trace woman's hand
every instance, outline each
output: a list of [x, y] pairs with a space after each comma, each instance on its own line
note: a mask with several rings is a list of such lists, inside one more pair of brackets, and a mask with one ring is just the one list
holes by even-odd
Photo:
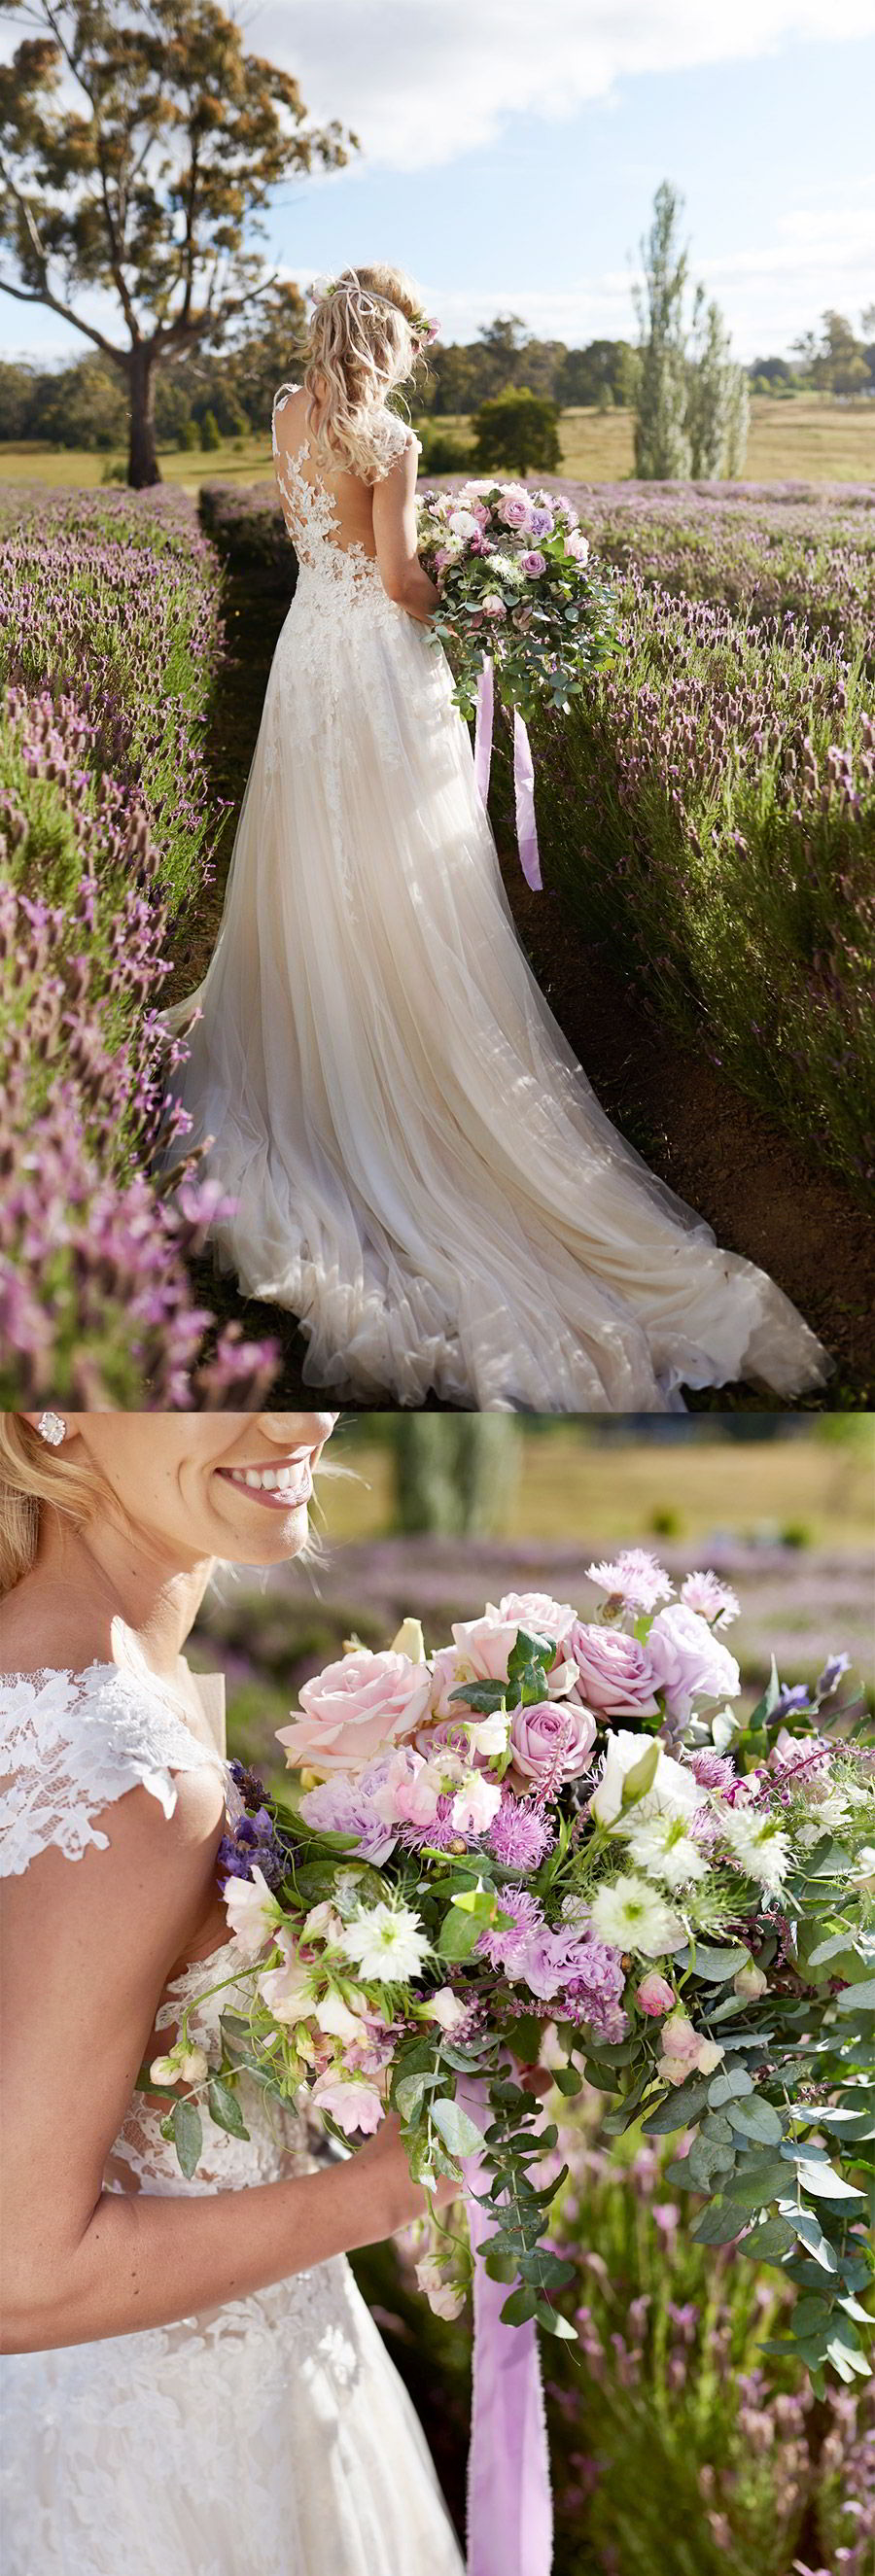
[[389, 2233], [426, 2214], [429, 2199], [439, 2206], [458, 2196], [460, 2185], [453, 2177], [439, 2174], [435, 2188], [427, 2197], [424, 2186], [411, 2180], [406, 2150], [401, 2140], [401, 2123], [398, 2113], [388, 2111], [378, 2128], [351, 2160], [351, 2167], [361, 2180], [367, 2175], [368, 2187], [374, 2191], [375, 2212], [386, 2203], [390, 2212], [389, 2225], [374, 2230], [374, 2242], [380, 2234]]

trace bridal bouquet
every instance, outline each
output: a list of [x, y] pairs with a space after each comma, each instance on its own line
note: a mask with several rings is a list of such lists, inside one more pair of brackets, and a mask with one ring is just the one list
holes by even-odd
[[485, 802], [490, 770], [495, 688], [513, 714], [515, 783], [520, 854], [530, 884], [540, 884], [534, 820], [532, 762], [526, 726], [543, 702], [565, 715], [587, 684], [588, 674], [611, 658], [617, 606], [611, 585], [589, 565], [589, 546], [572, 503], [560, 494], [487, 480], [467, 481], [458, 492], [425, 492], [418, 501], [418, 552], [441, 595], [430, 629], [438, 643], [452, 648], [456, 702], [466, 719], [477, 714], [477, 779]]
[[[167, 2135], [182, 2134], [190, 2171], [199, 2088], [220, 2125], [241, 2125], [235, 2089], [242, 2068], [288, 2099], [306, 2095], [343, 2139], [374, 2129], [389, 2105], [399, 2113], [412, 2172], [428, 2190], [442, 2172], [465, 2178], [480, 2271], [505, 2286], [502, 2320], [574, 2336], [555, 2298], [572, 2272], [545, 2241], [561, 2173], [539, 2182], [538, 2162], [558, 2136], [518, 2077], [552, 2024], [555, 2088], [572, 2097], [586, 2080], [611, 2097], [606, 2128], [684, 2133], [671, 2178], [699, 2195], [692, 2235], [780, 2266], [799, 2288], [790, 2339], [813, 2374], [869, 2375], [862, 2337], [874, 2321], [861, 2301], [874, 2272], [864, 2227], [875, 2201], [875, 1749], [836, 1695], [849, 1658], [834, 1656], [811, 1691], [772, 1680], [750, 1717], [739, 1714], [740, 1670], [725, 1640], [738, 1600], [711, 1572], [690, 1574], [676, 1595], [665, 1572], [636, 1549], [588, 1570], [601, 1599], [584, 1613], [542, 1595], [507, 1595], [426, 1657], [419, 1622], [408, 1619], [387, 1652], [350, 1647], [300, 1691], [300, 1711], [279, 1735], [299, 1779], [295, 1804], [280, 1807], [236, 1764], [241, 1813], [220, 1849], [225, 1901], [236, 1944], [233, 2009], [222, 2016], [223, 2061], [168, 2112]], [[470, 2259], [436, 2218], [420, 2281], [442, 2313], [455, 2313]], [[184, 2019], [175, 2050], [151, 2072], [166, 2084], [197, 2073]]]

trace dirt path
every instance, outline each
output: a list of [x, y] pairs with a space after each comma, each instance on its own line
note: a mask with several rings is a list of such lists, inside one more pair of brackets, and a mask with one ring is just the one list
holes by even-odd
[[[501, 864], [518, 931], [543, 990], [607, 1112], [657, 1173], [711, 1222], [723, 1244], [764, 1266], [802, 1311], [837, 1361], [836, 1375], [824, 1399], [827, 1409], [863, 1409], [875, 1403], [871, 1318], [875, 1310], [875, 1227], [851, 1192], [799, 1148], [707, 1060], [650, 1020], [601, 948], [584, 944], [558, 894], [530, 894], [514, 854]], [[229, 801], [212, 884], [177, 932], [167, 1002], [183, 996], [200, 980], [214, 946], [237, 813], [257, 734], [270, 660], [288, 601], [272, 574], [249, 573], [229, 581], [226, 599], [227, 650], [211, 726], [210, 755], [215, 794]], [[304, 1388], [301, 1372], [305, 1344], [292, 1318], [274, 1307], [241, 1297], [232, 1280], [217, 1278], [208, 1259], [193, 1266], [193, 1288], [223, 1321], [239, 1319], [248, 1337], [274, 1336], [282, 1347], [283, 1367], [274, 1395], [290, 1405], [337, 1401], [332, 1388]], [[696, 1409], [763, 1409], [763, 1399], [740, 1387], [690, 1398]]]

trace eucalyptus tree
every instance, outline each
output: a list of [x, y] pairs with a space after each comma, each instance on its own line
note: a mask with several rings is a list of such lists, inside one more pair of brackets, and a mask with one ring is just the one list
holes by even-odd
[[358, 145], [336, 122], [314, 126], [293, 75], [245, 49], [240, 28], [215, 0], [3, 0], [0, 19], [25, 30], [11, 60], [0, 66], [0, 288], [22, 302], [45, 306], [90, 341], [124, 381], [130, 406], [129, 482], [140, 487], [160, 480], [154, 433], [154, 387], [157, 370], [202, 346], [221, 346], [231, 326], [272, 287], [258, 243], [272, 190], [314, 169], [340, 167]]

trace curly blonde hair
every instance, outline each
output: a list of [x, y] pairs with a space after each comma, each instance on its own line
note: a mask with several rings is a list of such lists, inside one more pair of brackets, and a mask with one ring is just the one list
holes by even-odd
[[109, 1490], [95, 1466], [76, 1464], [49, 1448], [24, 1414], [0, 1411], [0, 1599], [30, 1572], [36, 1559], [43, 1513], [52, 1509], [80, 1529], [109, 1498]]
[[313, 453], [325, 470], [348, 469], [369, 485], [382, 479], [398, 455], [398, 433], [391, 413], [386, 412], [386, 395], [412, 375], [429, 329], [417, 288], [403, 271], [383, 264], [347, 270], [316, 296], [307, 334], [307, 363], [302, 385], [309, 396], [307, 419]]

